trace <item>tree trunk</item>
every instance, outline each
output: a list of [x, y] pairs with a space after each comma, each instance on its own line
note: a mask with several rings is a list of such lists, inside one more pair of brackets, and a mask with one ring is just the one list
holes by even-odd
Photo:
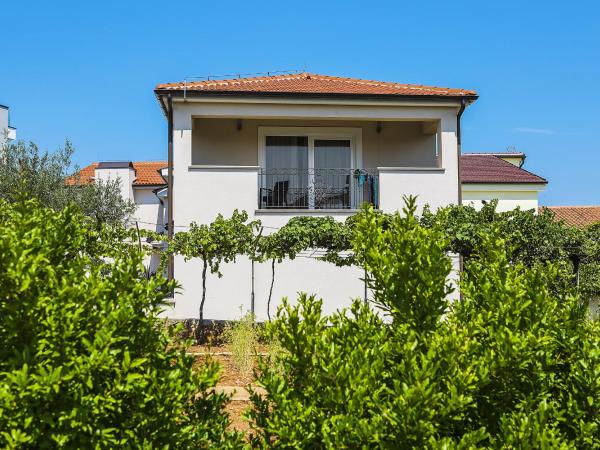
[[269, 294], [268, 298], [267, 309], [268, 320], [270, 321], [271, 320], [270, 311], [270, 307], [274, 282], [275, 276], [275, 259], [272, 259], [272, 277]]
[[204, 329], [203, 316], [203, 310], [205, 302], [206, 296], [206, 278], [207, 266], [208, 266], [206, 258], [203, 258], [202, 283], [202, 296], [201, 303], [199, 309], [199, 321], [196, 334], [196, 339], [200, 345], [203, 341], [203, 334]]

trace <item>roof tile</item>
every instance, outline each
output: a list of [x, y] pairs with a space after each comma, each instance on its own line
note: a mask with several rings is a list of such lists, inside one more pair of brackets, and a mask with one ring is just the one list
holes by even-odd
[[[133, 185], [136, 186], [148, 186], [165, 185], [166, 182], [160, 173], [160, 170], [167, 167], [167, 162], [161, 161], [151, 161], [149, 162], [133, 162], [133, 167], [136, 173], [136, 178]], [[75, 183], [77, 175], [79, 176], [79, 182], [82, 184], [89, 184], [93, 179], [98, 163], [96, 162], [87, 166], [80, 170], [76, 176], [68, 179], [66, 183]]]
[[445, 96], [476, 97], [477, 93], [471, 90], [387, 82], [330, 76], [307, 73], [280, 75], [233, 79], [181, 82], [160, 84], [156, 86], [155, 90], [207, 92], [269, 93], [324, 94], [371, 95], [410, 96]]
[[495, 154], [461, 154], [461, 182], [464, 184], [494, 183], [492, 184], [546, 184], [547, 180], [524, 169], [518, 167], [502, 159]]
[[600, 206], [549, 206], [547, 207], [540, 207], [540, 213], [543, 209], [547, 209], [554, 213], [555, 218], [558, 220], [562, 220], [567, 224], [572, 226], [583, 227], [591, 225], [600, 221]]

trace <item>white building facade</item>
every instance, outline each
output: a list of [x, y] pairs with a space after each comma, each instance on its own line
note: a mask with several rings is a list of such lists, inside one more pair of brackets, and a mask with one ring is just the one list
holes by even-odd
[[[247, 211], [251, 220], [261, 220], [264, 235], [280, 228], [291, 218], [299, 215], [331, 216], [340, 221], [355, 213], [363, 202], [371, 203], [386, 214], [402, 210], [404, 195], [416, 195], [419, 209], [428, 204], [432, 209], [464, 202], [478, 206], [507, 192], [502, 206], [537, 207], [537, 193], [545, 180], [534, 189], [536, 205], [511, 194], [529, 190], [533, 184], [521, 183], [524, 172], [512, 158], [505, 160], [496, 155], [486, 155], [487, 160], [460, 154], [460, 117], [466, 107], [478, 98], [474, 91], [406, 85], [304, 74], [159, 85], [155, 92], [169, 123], [173, 173], [172, 186], [168, 186], [168, 163], [101, 163], [86, 168], [88, 175], [99, 179], [118, 175], [124, 182], [124, 196], [138, 203], [137, 226], [162, 231], [168, 223], [168, 202], [172, 202], [172, 232], [184, 230], [192, 223], [211, 223], [219, 213], [229, 217], [235, 209]], [[349, 305], [352, 298], [364, 298], [363, 271], [355, 267], [340, 268], [307, 255], [277, 265], [271, 310], [272, 315], [284, 296], [293, 301], [301, 291], [322, 297], [326, 314]], [[222, 268], [223, 278], [209, 274], [204, 314], [206, 320], [234, 320], [251, 308], [251, 295], [254, 285], [254, 312], [259, 320], [266, 320], [271, 274], [270, 263], [253, 265], [244, 256]], [[180, 285], [167, 316], [177, 319], [197, 318], [202, 292], [202, 262], [175, 257], [173, 275]], [[458, 269], [458, 257], [453, 257], [454, 268]], [[492, 165], [492, 172], [480, 169]]]
[[525, 154], [520, 152], [507, 152], [505, 153], [470, 153], [461, 155], [461, 169], [462, 203], [480, 209], [484, 203], [488, 203], [493, 199], [498, 200], [496, 211], [503, 212], [517, 208], [538, 211], [539, 204], [538, 199], [540, 193], [546, 188], [547, 180], [524, 169]]
[[16, 140], [16, 128], [10, 126], [10, 120], [9, 107], [4, 105], [0, 105], [0, 146], [6, 143], [11, 141]]
[[[427, 204], [434, 208], [461, 202], [458, 168], [458, 114], [478, 97], [473, 91], [421, 87], [301, 74], [255, 79], [159, 85], [155, 91], [168, 116], [172, 114], [173, 168], [172, 200], [175, 231], [193, 222], [210, 223], [219, 213], [229, 217], [234, 209], [247, 211], [251, 220], [259, 218], [266, 232], [280, 228], [292, 217], [299, 215], [327, 215], [341, 221], [355, 213], [362, 202], [370, 202], [386, 213], [403, 209], [403, 195], [417, 195], [419, 208]], [[273, 296], [273, 311], [284, 296], [294, 300], [301, 290], [324, 299], [324, 309], [327, 314], [349, 305], [351, 299], [364, 297], [363, 273], [358, 267], [342, 268], [307, 256], [278, 264]], [[241, 311], [250, 310], [252, 286], [252, 266], [245, 257], [223, 267], [223, 277], [209, 276], [204, 318], [223, 320], [239, 318]], [[181, 285], [169, 315], [179, 319], [197, 317], [201, 291], [201, 262], [177, 257], [174, 262], [174, 277]], [[255, 313], [259, 321], [267, 318], [266, 304], [271, 278], [270, 264], [256, 264], [254, 271]]]

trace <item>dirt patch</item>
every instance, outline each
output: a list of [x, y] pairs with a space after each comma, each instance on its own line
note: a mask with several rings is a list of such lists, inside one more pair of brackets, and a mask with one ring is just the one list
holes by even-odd
[[[233, 358], [229, 349], [225, 346], [192, 346], [187, 352], [194, 355], [196, 366], [201, 366], [208, 360], [217, 361], [221, 368], [221, 374], [216, 389], [225, 392], [230, 395], [232, 399], [226, 406], [225, 411], [229, 414], [231, 422], [230, 428], [247, 433], [249, 429], [249, 424], [242, 417], [243, 413], [251, 408], [252, 404], [249, 400], [249, 396], [247, 388], [252, 385], [260, 392], [261, 388], [256, 388], [254, 375], [252, 370], [248, 371], [240, 371], [234, 362]], [[257, 356], [251, 356], [255, 368]]]
[[[231, 354], [231, 349], [226, 345], [217, 345], [219, 346], [211, 345], [192, 345], [187, 349], [187, 353], [192, 355], [199, 354], [205, 354], [209, 353], [214, 354]], [[268, 353], [269, 348], [265, 345], [259, 345], [256, 350], [257, 354], [263, 355]]]
[[225, 410], [229, 415], [231, 422], [229, 428], [232, 430], [240, 431], [246, 433], [249, 431], [250, 427], [247, 421], [242, 418], [243, 414], [251, 407], [251, 403], [248, 401], [231, 401], [226, 406]]
[[246, 387], [255, 381], [252, 371], [240, 371], [234, 363], [230, 355], [216, 354], [208, 354], [206, 355], [200, 355], [195, 357], [195, 365], [202, 365], [209, 360], [218, 362], [221, 368], [221, 372], [218, 385]]

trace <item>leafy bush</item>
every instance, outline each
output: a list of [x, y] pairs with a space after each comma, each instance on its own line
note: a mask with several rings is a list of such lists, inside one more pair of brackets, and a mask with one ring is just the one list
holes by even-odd
[[206, 448], [235, 446], [237, 437], [226, 432], [228, 421], [222, 410], [227, 398], [211, 391], [217, 380], [218, 368], [213, 365], [204, 366], [197, 373], [192, 370], [192, 358], [185, 356], [185, 348], [172, 346], [171, 339], [176, 331], [158, 318], [164, 296], [174, 287], [160, 278], [145, 280], [140, 276], [143, 269], [140, 257], [130, 245], [122, 246], [117, 239], [107, 242], [108, 236], [120, 236], [94, 223], [91, 227], [84, 217], [70, 209], [59, 212], [40, 208], [33, 202], [10, 204], [0, 201], [0, 356], [0, 447], [5, 448]]
[[447, 304], [449, 262], [438, 229], [421, 227], [414, 216], [411, 203], [405, 214], [386, 218], [386, 226], [382, 228], [380, 216], [368, 209], [357, 219], [354, 246], [358, 261], [367, 269], [369, 286], [374, 292], [378, 312], [357, 300], [348, 311], [323, 317], [320, 301], [302, 294], [297, 307], [285, 303], [276, 320], [266, 326], [268, 331], [284, 348], [273, 365], [267, 358], [260, 363], [259, 380], [267, 394], [253, 393], [252, 443], [255, 447], [278, 448], [459, 448], [480, 447], [503, 448], [599, 448], [600, 429], [600, 330], [597, 323], [587, 322], [582, 304], [562, 279], [566, 276], [560, 266], [535, 264], [531, 267], [511, 260], [506, 244], [493, 228], [478, 237], [478, 249], [470, 255], [461, 288], [462, 300]]
[[554, 214], [550, 210], [544, 209], [538, 214], [532, 210], [515, 209], [504, 212], [496, 212], [497, 201], [491, 201], [478, 210], [471, 206], [452, 206], [440, 209], [435, 214], [426, 209], [421, 218], [421, 225], [430, 228], [437, 228], [448, 237], [450, 251], [461, 254], [466, 258], [476, 252], [485, 236], [494, 231], [503, 237], [510, 258], [532, 265], [538, 262], [555, 261], [578, 251], [581, 244], [581, 236], [577, 229], [565, 226], [562, 222], [555, 220]]

